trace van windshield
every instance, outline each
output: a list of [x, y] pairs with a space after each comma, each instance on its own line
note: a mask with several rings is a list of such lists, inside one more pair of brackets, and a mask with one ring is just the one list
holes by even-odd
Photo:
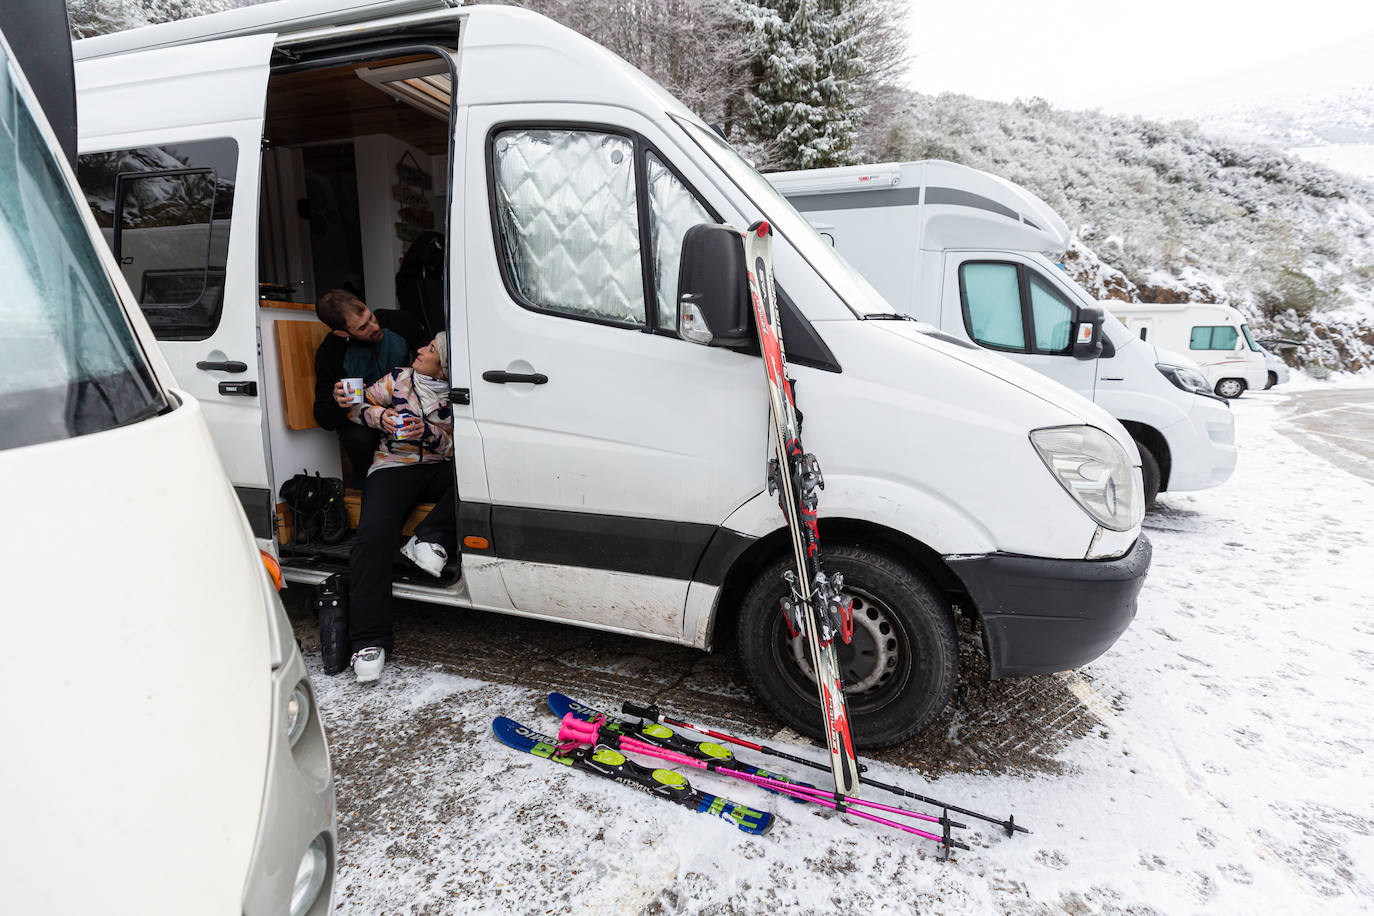
[[1250, 350], [1257, 352], [1261, 352], [1261, 348], [1252, 336], [1251, 330], [1248, 324], [1242, 322], [1241, 330]]
[[778, 233], [788, 240], [819, 275], [858, 317], [876, 314], [895, 314], [893, 307], [822, 238], [812, 225], [761, 175], [719, 135], [686, 119], [674, 117], [676, 121], [756, 207]]
[[0, 278], [0, 450], [74, 437], [130, 423], [155, 414], [167, 406], [103, 266], [74, 194], [32, 111], [30, 97], [22, 91], [4, 44], [0, 42]]

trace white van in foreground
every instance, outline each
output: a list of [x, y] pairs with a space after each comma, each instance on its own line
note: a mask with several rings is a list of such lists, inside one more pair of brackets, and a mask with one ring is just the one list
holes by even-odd
[[1066, 224], [1048, 205], [1027, 190], [986, 172], [939, 159], [768, 174], [767, 178], [897, 310], [1028, 367], [1096, 402], [1129, 430], [1141, 454], [1147, 505], [1158, 492], [1206, 489], [1227, 481], [1235, 467], [1234, 422], [1226, 403], [1217, 401], [1190, 361], [1139, 342], [1055, 264], [1071, 242]]
[[1151, 304], [1137, 303], [1119, 303], [1114, 301], [1102, 303], [1141, 340], [1186, 353], [1200, 365], [1217, 394], [1228, 399], [1238, 398], [1248, 389], [1262, 390], [1269, 387], [1269, 370], [1264, 353], [1253, 337], [1249, 325], [1239, 311], [1229, 306], [1207, 303]]
[[[331, 910], [336, 841], [330, 761], [309, 678], [268, 569], [225, 476], [197, 402], [178, 389], [96, 228], [6, 41], [0, 41], [0, 387], [0, 548], [6, 584], [0, 771], [0, 909], [7, 913], [281, 914], [322, 916]], [[49, 40], [54, 52], [69, 53], [65, 26], [54, 36], [15, 36], [14, 41]]]
[[[790, 544], [776, 500], [764, 490], [768, 435], [764, 373], [751, 332], [717, 334], [706, 347], [678, 335], [679, 292], [701, 293], [715, 278], [720, 315], [747, 314], [727, 254], [683, 256], [682, 237], [695, 224], [772, 222], [777, 280], [806, 438], [826, 469], [820, 521], [829, 564], [856, 597], [856, 637], [841, 653], [856, 738], [865, 747], [898, 742], [930, 724], [946, 706], [957, 677], [956, 613], [979, 623], [993, 678], [1062, 670], [1097, 658], [1129, 624], [1149, 561], [1137, 451], [1127, 431], [1091, 403], [1033, 373], [945, 340], [891, 310], [719, 136], [654, 83], [600, 46], [536, 14], [499, 5], [450, 10], [445, 2], [277, 2], [76, 43], [82, 183], [179, 377], [202, 398], [220, 452], [262, 538], [276, 540], [288, 579], [311, 583], [345, 567], [347, 548], [292, 544], [272, 493], [299, 469], [340, 475], [339, 444], [310, 417], [316, 295], [352, 282], [376, 309], [395, 302], [397, 257], [426, 228], [444, 233], [446, 275], [432, 288], [448, 328], [462, 563], [442, 582], [396, 568], [396, 594], [433, 603], [540, 618], [708, 648], [731, 633], [757, 696], [794, 729], [815, 735], [821, 722], [803, 641], [790, 638], [779, 608]], [[195, 227], [205, 242], [191, 261], [184, 246], [141, 244], [176, 227]]]

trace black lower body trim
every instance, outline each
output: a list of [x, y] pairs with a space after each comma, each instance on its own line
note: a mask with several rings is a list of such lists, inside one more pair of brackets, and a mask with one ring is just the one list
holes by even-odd
[[997, 678], [1049, 673], [1073, 669], [1096, 659], [1114, 644], [1136, 615], [1136, 601], [1152, 557], [1152, 545], [1143, 533], [1129, 552], [1115, 560], [1061, 560], [999, 554], [953, 559], [947, 563], [963, 582], [982, 619], [991, 677]]

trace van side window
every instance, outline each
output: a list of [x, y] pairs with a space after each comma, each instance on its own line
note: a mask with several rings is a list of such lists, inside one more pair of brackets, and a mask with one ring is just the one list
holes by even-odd
[[1228, 351], [1236, 349], [1239, 335], [1235, 328], [1228, 326], [1197, 326], [1192, 328], [1189, 347], [1193, 350], [1223, 350]]
[[987, 346], [1025, 351], [1025, 338], [1017, 266], [1006, 263], [967, 263], [960, 266], [960, 281], [966, 327], [974, 340]]
[[203, 340], [213, 335], [220, 321], [238, 152], [236, 141], [227, 138], [172, 145], [90, 153], [78, 157], [78, 179], [106, 242], [110, 245], [157, 338], [170, 340]]
[[702, 223], [714, 223], [715, 219], [674, 174], [653, 152], [646, 153], [646, 179], [648, 188], [653, 266], [658, 328], [676, 331], [676, 299], [682, 239], [689, 228]]
[[1071, 341], [1073, 322], [1076, 310], [1060, 293], [1034, 271], [1027, 271], [1036, 349], [1041, 352], [1062, 352], [1068, 349]]
[[533, 308], [592, 320], [643, 327], [646, 315], [638, 217], [634, 142], [628, 137], [589, 130], [553, 129], [512, 129], [495, 135], [491, 149], [494, 181], [494, 204], [500, 251], [508, 281], [522, 303]]

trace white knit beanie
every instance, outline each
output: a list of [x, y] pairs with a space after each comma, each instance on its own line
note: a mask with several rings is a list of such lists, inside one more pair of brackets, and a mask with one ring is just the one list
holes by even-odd
[[449, 379], [449, 353], [446, 332], [441, 332], [435, 335], [434, 341], [434, 345], [437, 351], [445, 379]]

